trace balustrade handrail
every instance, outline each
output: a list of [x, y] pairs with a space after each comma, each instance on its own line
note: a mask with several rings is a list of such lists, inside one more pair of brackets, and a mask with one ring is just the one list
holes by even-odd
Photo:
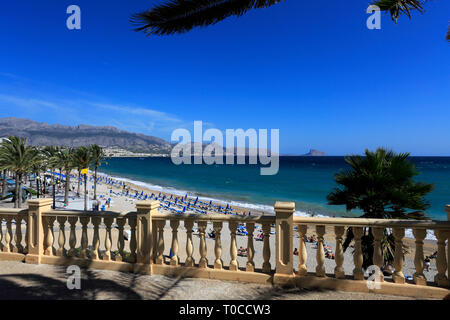
[[41, 213], [44, 216], [66, 216], [89, 217], [112, 217], [110, 218], [125, 217], [134, 216], [138, 213], [135, 211], [126, 212], [108, 211], [94, 211], [74, 210], [52, 210]]
[[277, 217], [273, 216], [264, 215], [258, 216], [247, 216], [227, 215], [213, 214], [209, 215], [199, 214], [188, 214], [190, 213], [180, 214], [163, 213], [157, 212], [159, 213], [152, 214], [152, 219], [157, 220], [182, 220], [201, 221], [222, 222], [226, 222], [230, 221], [234, 222], [251, 223], [275, 223]]
[[421, 220], [390, 219], [353, 218], [332, 218], [310, 217], [294, 217], [293, 220], [294, 224], [324, 225], [356, 227], [374, 227], [397, 228], [408, 228], [433, 229], [446, 230], [450, 229], [450, 221]]
[[0, 215], [12, 215], [27, 214], [28, 212], [28, 208], [0, 208]]

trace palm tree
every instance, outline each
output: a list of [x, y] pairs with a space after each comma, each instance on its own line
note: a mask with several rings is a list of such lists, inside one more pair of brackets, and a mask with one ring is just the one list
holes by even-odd
[[42, 151], [43, 155], [44, 155], [47, 166], [51, 171], [52, 172], [51, 176], [51, 180], [53, 186], [54, 184], [54, 177], [55, 169], [57, 166], [58, 160], [57, 155], [60, 149], [59, 147], [53, 146], [45, 146]]
[[[351, 168], [335, 174], [335, 180], [341, 187], [335, 188], [327, 197], [328, 203], [332, 205], [345, 205], [347, 210], [359, 209], [363, 211], [361, 217], [383, 219], [426, 219], [423, 211], [431, 206], [423, 197], [433, 189], [433, 185], [414, 181], [413, 177], [418, 174], [413, 163], [408, 160], [409, 153], [403, 153], [399, 154], [380, 148], [373, 152], [365, 150], [365, 157], [357, 155], [351, 156], [346, 156], [345, 161]], [[363, 268], [372, 265], [373, 243], [373, 237], [371, 228], [367, 228], [362, 239], [364, 258]], [[393, 235], [385, 231], [385, 235], [382, 241], [382, 247], [385, 265], [393, 262], [394, 242]], [[347, 248], [353, 238], [352, 228], [348, 228], [343, 250]]]
[[72, 148], [61, 148], [57, 154], [58, 162], [57, 161], [59, 168], [63, 168], [66, 176], [65, 187], [64, 204], [67, 206], [69, 203], [70, 180], [70, 178], [71, 170], [76, 166], [74, 163], [74, 149]]
[[97, 170], [100, 165], [105, 157], [105, 155], [102, 148], [99, 146], [95, 144], [94, 144], [90, 146], [90, 153], [91, 151], [92, 160], [94, 168], [94, 198], [92, 199], [96, 200], [96, 195], [97, 175]]
[[[89, 168], [92, 161], [91, 153], [87, 147], [82, 146], [75, 149], [74, 153], [73, 158], [77, 168], [79, 168], [80, 173], [82, 169]], [[83, 174], [84, 182], [84, 210], [87, 211], [87, 174]]]
[[[196, 27], [201, 27], [213, 25], [231, 16], [241, 16], [251, 9], [257, 9], [269, 7], [279, 3], [281, 0], [170, 0], [165, 3], [160, 4], [147, 11], [132, 15], [130, 19], [131, 23], [136, 25], [135, 31], [141, 31], [149, 35], [167, 35], [186, 32]], [[417, 10], [422, 13], [424, 12], [422, 5], [428, 0], [378, 0], [371, 3], [379, 6], [381, 11], [389, 12], [395, 23], [400, 15], [404, 14], [411, 18], [411, 10]]]
[[2, 141], [2, 148], [0, 148], [0, 163], [3, 170], [6, 169], [15, 173], [15, 207], [21, 208], [22, 202], [22, 180], [25, 174], [31, 171], [32, 166], [39, 161], [39, 152], [35, 147], [26, 145], [26, 139], [15, 136], [11, 136]]

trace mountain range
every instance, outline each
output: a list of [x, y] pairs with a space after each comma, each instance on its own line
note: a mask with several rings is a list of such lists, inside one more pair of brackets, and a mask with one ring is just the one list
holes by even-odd
[[[12, 135], [19, 136], [27, 139], [28, 143], [35, 146], [46, 146], [51, 145], [69, 147], [76, 147], [94, 144], [107, 148], [117, 148], [136, 153], [146, 153], [164, 155], [168, 155], [172, 149], [173, 145], [169, 142], [160, 138], [137, 133], [133, 133], [110, 126], [104, 126], [80, 125], [74, 126], [55, 124], [51, 125], [44, 122], [38, 122], [28, 119], [10, 117], [6, 118], [0, 118], [0, 139]], [[311, 149], [311, 151], [303, 156], [325, 156], [325, 153], [317, 150]], [[194, 155], [194, 147], [195, 143], [191, 144], [192, 152]], [[245, 154], [249, 155], [249, 149], [245, 148]], [[233, 153], [237, 154], [238, 148], [235, 148]], [[203, 150], [207, 144], [202, 143]], [[225, 148], [222, 154], [226, 154]]]
[[168, 154], [172, 148], [169, 142], [160, 138], [126, 131], [110, 126], [100, 126], [82, 125], [72, 126], [55, 124], [53, 125], [43, 122], [37, 122], [33, 120], [9, 117], [10, 118], [0, 118], [0, 137], [6, 137], [14, 135], [26, 138], [28, 143], [35, 146], [43, 146], [52, 145], [68, 147], [76, 147], [97, 144], [103, 147], [118, 147], [132, 152], [151, 153]]

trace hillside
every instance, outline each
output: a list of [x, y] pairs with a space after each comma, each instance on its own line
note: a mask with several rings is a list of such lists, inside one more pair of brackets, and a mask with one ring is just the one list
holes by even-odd
[[127, 150], [133, 152], [168, 154], [171, 149], [170, 143], [162, 139], [152, 136], [128, 132], [111, 126], [93, 126], [87, 125], [69, 126], [56, 124], [52, 125], [42, 122], [37, 122], [27, 119], [15, 118], [11, 117], [9, 118], [0, 118], [0, 137], [6, 137], [10, 135], [14, 135], [26, 138], [29, 144], [37, 146], [42, 146], [53, 145], [71, 147], [76, 147], [84, 145], [97, 144], [103, 147], [115, 147]]

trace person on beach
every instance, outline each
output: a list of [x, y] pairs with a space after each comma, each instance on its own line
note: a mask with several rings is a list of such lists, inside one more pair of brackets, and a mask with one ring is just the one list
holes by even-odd
[[297, 248], [295, 248], [293, 253], [294, 255], [298, 255], [298, 251]]
[[430, 270], [430, 264], [431, 260], [430, 260], [429, 256], [426, 256], [425, 261], [424, 259], [426, 270], [428, 273]]

